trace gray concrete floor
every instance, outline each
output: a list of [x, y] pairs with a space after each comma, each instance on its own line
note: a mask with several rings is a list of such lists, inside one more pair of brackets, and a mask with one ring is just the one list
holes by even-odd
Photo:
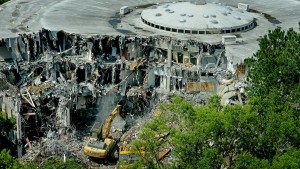
[[[12, 0], [0, 6], [0, 38], [13, 37], [20, 33], [35, 32], [43, 28], [54, 30], [63, 30], [70, 33], [102, 34], [113, 35], [120, 34], [120, 32], [116, 31], [109, 22], [118, 12], [120, 7], [126, 5], [132, 7], [145, 4], [156, 3], [170, 2], [170, 0], [123, 0], [121, 1], [113, 0], [108, 1], [100, 0], [17, 0]], [[244, 59], [253, 55], [258, 50], [258, 43], [257, 39], [276, 27], [280, 26], [284, 29], [293, 28], [299, 31], [298, 23], [300, 20], [300, 0], [226, 0], [227, 5], [237, 6], [238, 2], [250, 4], [250, 8], [260, 12], [252, 14], [257, 20], [258, 26], [254, 29], [248, 32], [240, 33], [243, 43], [236, 45], [228, 45], [226, 48], [226, 55], [233, 58], [234, 62], [237, 63]], [[134, 14], [126, 16], [118, 27], [122, 25], [122, 29], [128, 29], [136, 34], [145, 35], [163, 35], [186, 39], [190, 38], [212, 43], [221, 41], [221, 35], [201, 35], [197, 36], [172, 34], [161, 31], [153, 30], [153, 28], [144, 28], [144, 31], [139, 29], [134, 29], [134, 27], [145, 27], [140, 23], [138, 15]], [[268, 21], [266, 17], [262, 13], [266, 13], [280, 21], [280, 24], [274, 24]], [[222, 0], [206, 0], [206, 2], [225, 2]], [[134, 26], [129, 26], [125, 23], [130, 23]], [[140, 10], [135, 8], [134, 12]]]
[[[143, 4], [147, 4], [155, 2], [150, 0], [124, 0], [120, 1], [114, 0], [107, 1], [101, 0], [84, 0], [86, 1], [78, 0], [12, 0], [0, 6], [0, 37], [4, 38], [7, 37], [14, 37], [19, 33], [23, 33], [28, 31], [35, 32], [42, 28], [46, 28], [52, 30], [64, 30], [71, 33], [87, 33], [110, 34], [120, 34], [114, 30], [108, 22], [119, 10], [119, 8], [125, 5], [132, 6]], [[156, 2], [163, 2], [161, 1], [155, 1]]]

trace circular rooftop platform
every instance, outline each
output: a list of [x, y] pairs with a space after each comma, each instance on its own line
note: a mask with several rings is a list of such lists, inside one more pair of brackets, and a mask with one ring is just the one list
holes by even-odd
[[141, 19], [143, 23], [154, 28], [162, 30], [167, 31], [178, 33], [195, 34], [210, 34], [233, 33], [242, 31], [246, 31], [253, 28], [255, 26], [254, 19], [251, 14], [244, 10], [229, 6], [226, 6], [220, 3], [208, 3], [203, 5], [199, 5], [188, 2], [180, 2], [178, 3], [168, 3], [154, 6], [149, 9], [145, 9], [141, 14]]

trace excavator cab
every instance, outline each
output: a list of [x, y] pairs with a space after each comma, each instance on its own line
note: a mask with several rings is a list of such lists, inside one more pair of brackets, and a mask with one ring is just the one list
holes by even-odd
[[91, 138], [99, 138], [99, 134], [94, 132], [91, 132], [90, 135]]

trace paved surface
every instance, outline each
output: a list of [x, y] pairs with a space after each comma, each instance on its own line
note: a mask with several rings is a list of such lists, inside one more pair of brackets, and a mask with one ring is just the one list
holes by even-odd
[[[136, 5], [153, 3], [153, 1], [141, 0], [124, 0], [120, 1], [116, 0], [69, 0], [12, 0], [0, 6], [0, 37], [12, 37], [19, 33], [30, 31], [36, 32], [42, 28], [46, 28], [52, 30], [65, 30], [66, 32], [77, 33], [88, 33], [111, 34], [120, 34], [112, 28], [108, 21], [118, 12], [120, 7], [125, 5], [132, 6], [136, 6]], [[162, 2], [161, 0], [156, 2]]]
[[[171, 2], [168, 0], [123, 0], [121, 1], [113, 0], [108, 1], [100, 0], [16, 0], [12, 0], [0, 6], [0, 38], [13, 37], [20, 33], [29, 32], [36, 32], [42, 28], [46, 28], [52, 30], [64, 30], [71, 33], [87, 33], [108, 34], [112, 35], [121, 34], [108, 22], [114, 18], [119, 11], [120, 7], [126, 5], [131, 7], [153, 3]], [[285, 29], [292, 27], [299, 31], [298, 23], [300, 20], [300, 0], [238, 0], [226, 0], [227, 5], [237, 6], [238, 2], [250, 4], [250, 8], [256, 10], [256, 13], [252, 13], [253, 17], [257, 19], [258, 26], [253, 30], [243, 33], [238, 33], [240, 44], [236, 45], [231, 45], [226, 47], [226, 55], [234, 58], [234, 62], [239, 62], [245, 58], [251, 56], [258, 48], [258, 43], [257, 39], [267, 33], [269, 29], [274, 29], [277, 25]], [[188, 35], [179, 35], [156, 30], [149, 27], [144, 28], [144, 24], [140, 22], [139, 13], [134, 13], [140, 10], [141, 6], [139, 9], [134, 8], [133, 13], [122, 19], [122, 23], [114, 27], [125, 29], [129, 29], [133, 33], [144, 35], [163, 35], [188, 39], [186, 38], [196, 39], [208, 42], [220, 42], [222, 35], [200, 35], [194, 36]], [[225, 2], [222, 0], [205, 0], [208, 2]], [[261, 14], [265, 13], [269, 15]]]

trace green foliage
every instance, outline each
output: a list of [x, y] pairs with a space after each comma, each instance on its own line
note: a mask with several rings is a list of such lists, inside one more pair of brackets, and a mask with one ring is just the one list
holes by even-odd
[[0, 132], [7, 131], [11, 130], [14, 126], [16, 124], [16, 120], [14, 118], [8, 119], [7, 119], [3, 116], [3, 112], [0, 112]]
[[286, 32], [277, 27], [274, 31], [269, 31], [269, 34], [264, 36], [259, 43], [260, 48], [254, 56], [246, 61], [246, 62], [250, 68], [249, 72], [249, 81], [251, 85], [248, 90], [250, 99], [249, 103], [253, 112], [257, 112], [260, 117], [257, 130], [258, 136], [258, 145], [255, 151], [252, 151], [255, 156], [259, 158], [264, 158], [271, 159], [275, 156], [279, 149], [285, 149], [291, 146], [299, 148], [300, 143], [299, 139], [300, 135], [299, 127], [300, 127], [299, 119], [300, 93], [300, 34], [291, 29]]
[[222, 108], [221, 102], [219, 101], [221, 101], [221, 97], [217, 95], [214, 95], [210, 97], [208, 101], [209, 103], [208, 107], [209, 105], [209, 107], [214, 109], [219, 110]]
[[250, 68], [248, 75], [251, 86], [249, 89], [249, 95], [251, 103], [261, 114], [265, 114], [265, 105], [270, 105], [267, 107], [273, 107], [273, 111], [278, 112], [284, 111], [287, 107], [299, 107], [300, 99], [300, 50], [300, 33], [290, 29], [286, 32], [277, 27], [275, 30], [271, 31], [261, 39], [259, 44], [260, 48], [254, 56], [246, 61], [247, 64]]
[[287, 168], [292, 169], [296, 169], [300, 168], [300, 150], [298, 149], [289, 148], [285, 153], [275, 156], [274, 159], [273, 163], [272, 168], [277, 169]]
[[168, 131], [168, 128], [166, 124], [167, 121], [165, 117], [162, 116], [154, 118], [152, 122], [147, 124], [143, 127], [142, 133], [138, 136], [142, 139], [137, 140], [133, 142], [133, 147], [135, 151], [140, 151], [141, 147], [145, 153], [145, 159], [141, 159], [141, 160], [136, 162], [133, 166], [138, 168], [142, 168], [140, 167], [146, 164], [147, 168], [162, 168], [162, 164], [157, 160], [157, 156], [160, 149], [165, 147], [166, 146], [165, 142], [159, 141], [158, 139], [158, 135]]
[[8, 0], [0, 0], [0, 5], [4, 3], [10, 1]]
[[[29, 169], [38, 168], [38, 165], [34, 163], [23, 163], [16, 159], [10, 155], [10, 151], [3, 149], [0, 154], [0, 169]], [[84, 167], [80, 164], [79, 164], [73, 159], [67, 159], [66, 162], [63, 162], [56, 156], [48, 160], [41, 166], [40, 167], [44, 169], [83, 169]]]
[[4, 168], [2, 169], [9, 168], [13, 168], [14, 164], [14, 160], [15, 161], [13, 157], [10, 155], [10, 151], [9, 151], [5, 149], [4, 148], [1, 152], [0, 157], [0, 168]]
[[43, 164], [42, 168], [47, 169], [83, 169], [84, 167], [78, 163], [73, 159], [67, 159], [66, 162], [63, 162], [63, 161], [59, 159], [60, 158], [56, 156], [46, 161], [44, 165]]
[[[146, 152], [151, 152], [151, 154], [157, 154], [158, 150], [168, 145], [172, 145], [174, 148], [171, 153], [177, 160], [173, 167], [178, 168], [220, 168], [228, 158], [232, 161], [233, 158], [242, 148], [247, 149], [252, 149], [250, 146], [256, 144], [257, 142], [247, 140], [247, 138], [241, 138], [240, 136], [247, 137], [255, 132], [253, 128], [257, 122], [254, 114], [249, 112], [250, 109], [244, 109], [239, 106], [227, 107], [221, 110], [221, 106], [217, 103], [220, 97], [212, 97], [210, 103], [213, 104], [209, 106], [193, 107], [190, 103], [179, 97], [172, 99], [172, 104], [165, 104], [160, 107], [163, 112], [161, 116], [155, 119], [144, 127], [140, 136], [140, 142], [139, 146], [143, 146]], [[159, 134], [166, 131], [170, 131], [170, 137], [165, 142], [161, 142], [155, 139], [155, 135]], [[156, 159], [152, 157], [149, 161], [153, 162]], [[246, 142], [237, 142], [238, 139], [245, 141]], [[156, 167], [162, 165], [158, 161]]]
[[235, 162], [233, 166], [231, 167], [234, 169], [259, 169], [257, 168], [264, 169], [269, 169], [270, 167], [270, 165], [268, 161], [266, 160], [261, 160], [257, 158], [252, 156], [252, 155], [248, 153], [246, 153], [239, 155], [235, 160]]
[[0, 154], [0, 169], [30, 169], [37, 168], [37, 165], [35, 164], [27, 163], [29, 164], [25, 164], [19, 163], [21, 162], [17, 159], [16, 159], [10, 155], [10, 151], [9, 151], [5, 149], [3, 149]]
[[[147, 159], [146, 166], [149, 168], [164, 168], [168, 167], [175, 168], [220, 168], [223, 166], [230, 168], [271, 168], [273, 159], [276, 159], [274, 166], [278, 160], [282, 166], [289, 166], [279, 160], [288, 157], [291, 161], [298, 155], [295, 152], [287, 157], [275, 154], [283, 150], [289, 149], [289, 144], [297, 142], [299, 127], [299, 120], [295, 120], [291, 110], [287, 109], [285, 113], [276, 113], [270, 109], [263, 119], [260, 114], [252, 109], [251, 105], [239, 106], [240, 105], [223, 107], [217, 104], [218, 97], [214, 96], [210, 102], [213, 105], [196, 107], [179, 97], [174, 98], [171, 103], [162, 105], [161, 108], [162, 113], [159, 117], [155, 117], [154, 120], [145, 125], [135, 145], [137, 147], [143, 147], [147, 154]], [[167, 165], [155, 160], [160, 149], [172, 146], [171, 154], [175, 160], [174, 163]], [[158, 141], [155, 136], [167, 131], [171, 133], [164, 141]]]

